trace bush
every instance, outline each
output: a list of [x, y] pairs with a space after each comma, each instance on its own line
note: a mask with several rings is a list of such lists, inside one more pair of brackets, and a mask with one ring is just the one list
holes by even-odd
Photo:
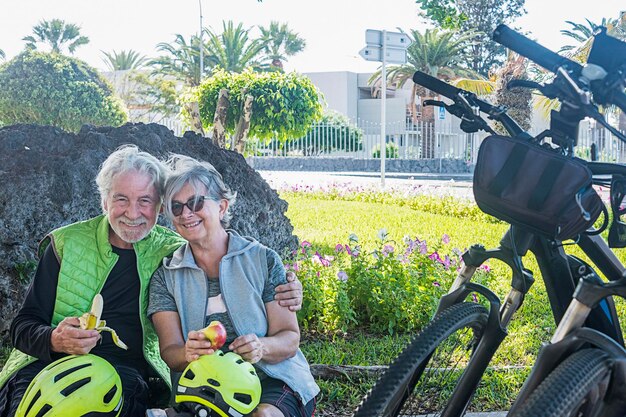
[[32, 51], [25, 51], [0, 67], [0, 118], [5, 124], [28, 123], [56, 126], [68, 131], [76, 132], [85, 124], [119, 126], [128, 119], [122, 103], [113, 96], [112, 89], [96, 70], [79, 60], [54, 53], [47, 53]]
[[[386, 146], [386, 158], [390, 159], [391, 158], [398, 158], [399, 154], [398, 146], [393, 143], [387, 143]], [[381, 156], [380, 149], [380, 145], [376, 145], [373, 149], [372, 156], [374, 158], [380, 158]]]
[[[287, 263], [286, 268], [296, 272], [303, 285], [306, 296], [298, 318], [303, 329], [324, 332], [344, 332], [364, 326], [371, 331], [392, 334], [420, 329], [431, 319], [439, 300], [456, 277], [456, 271], [460, 263], [460, 251], [456, 249], [442, 250], [449, 244], [449, 239], [445, 234], [439, 244], [428, 246], [426, 241], [406, 236], [402, 243], [388, 241], [386, 233], [383, 229], [379, 234], [379, 246], [367, 252], [360, 246], [357, 236], [351, 235], [347, 244], [339, 243], [335, 246], [334, 253], [322, 253], [306, 241], [302, 242], [300, 251], [295, 258]], [[482, 269], [477, 279], [482, 280], [481, 274], [487, 274], [486, 269]]]

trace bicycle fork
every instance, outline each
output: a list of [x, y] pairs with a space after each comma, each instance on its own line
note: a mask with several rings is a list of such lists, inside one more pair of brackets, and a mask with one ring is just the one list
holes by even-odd
[[[492, 358], [507, 334], [507, 327], [514, 313], [520, 308], [526, 293], [534, 281], [531, 272], [522, 268], [520, 263], [514, 261], [512, 252], [505, 247], [487, 251], [481, 245], [474, 245], [463, 257], [465, 265], [461, 269], [448, 293], [441, 300], [438, 312], [456, 303], [462, 302], [472, 293], [478, 293], [487, 299], [490, 305], [488, 320], [483, 334], [479, 335], [478, 343], [466, 368], [455, 387], [448, 404], [441, 414], [442, 417], [458, 417], [463, 415], [466, 411], [478, 385]], [[479, 265], [489, 258], [497, 258], [508, 264], [513, 271], [512, 288], [501, 305], [499, 297], [484, 286], [470, 282]]]

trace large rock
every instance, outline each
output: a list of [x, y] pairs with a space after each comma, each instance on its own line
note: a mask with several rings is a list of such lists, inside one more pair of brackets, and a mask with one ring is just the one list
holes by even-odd
[[252, 236], [283, 255], [297, 246], [297, 238], [292, 234], [293, 228], [285, 215], [287, 205], [267, 184], [258, 173], [249, 167], [241, 155], [215, 147], [206, 139], [187, 131], [183, 138], [175, 137], [170, 130], [160, 125], [128, 124], [118, 128], [84, 126], [78, 135], [67, 133], [57, 128], [31, 125], [17, 125], [0, 128], [0, 318], [0, 346], [7, 343], [10, 323], [22, 301], [36, 265], [36, 248], [41, 238], [54, 228], [101, 214], [100, 198], [94, 180], [101, 164], [111, 152], [121, 145], [131, 143], [160, 158], [166, 158], [169, 153], [185, 154], [212, 163], [223, 176], [226, 183], [237, 192], [237, 200], [232, 209], [233, 219], [230, 225], [242, 234]]

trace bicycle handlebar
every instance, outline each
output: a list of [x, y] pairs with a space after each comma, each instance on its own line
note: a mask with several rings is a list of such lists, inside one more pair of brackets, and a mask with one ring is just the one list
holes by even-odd
[[575, 62], [550, 50], [521, 34], [511, 29], [504, 24], [500, 24], [495, 29], [492, 37], [494, 41], [514, 51], [536, 63], [555, 74], [559, 67], [565, 66], [570, 70], [579, 74], [582, 70], [582, 66]]
[[440, 80], [425, 73], [417, 70], [414, 74], [412, 79], [414, 83], [421, 85], [430, 90], [446, 97], [452, 100], [455, 100], [461, 90], [460, 89]]

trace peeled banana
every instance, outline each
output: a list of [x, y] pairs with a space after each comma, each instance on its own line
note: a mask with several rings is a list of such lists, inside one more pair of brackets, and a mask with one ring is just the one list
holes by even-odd
[[106, 326], [106, 321], [100, 319], [103, 309], [103, 299], [101, 294], [97, 294], [93, 299], [91, 310], [79, 317], [80, 327], [85, 330], [97, 330], [98, 332], [105, 331], [110, 332], [114, 343], [119, 347], [127, 351], [128, 346], [120, 339], [114, 329]]

